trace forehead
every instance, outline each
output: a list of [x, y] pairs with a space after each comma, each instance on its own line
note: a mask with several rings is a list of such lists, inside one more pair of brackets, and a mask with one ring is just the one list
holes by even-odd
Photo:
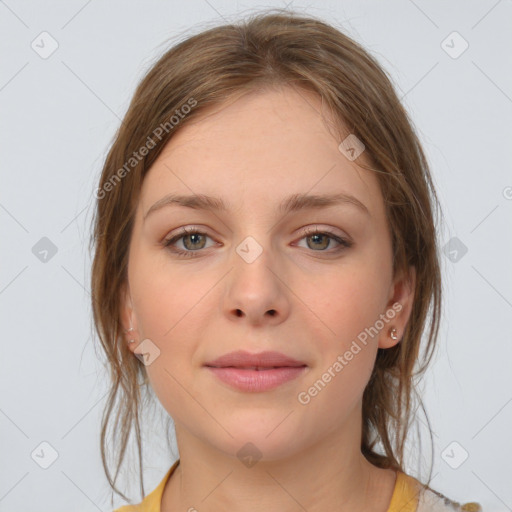
[[290, 88], [281, 88], [250, 93], [232, 102], [212, 108], [179, 129], [156, 160], [144, 179], [141, 197], [141, 208], [146, 211], [157, 201], [170, 192], [181, 194], [202, 194], [225, 198], [238, 209], [249, 208], [273, 207], [284, 198], [296, 193], [324, 194], [343, 192], [352, 194], [366, 204], [369, 210], [377, 210], [382, 207], [378, 182], [374, 174], [359, 167], [356, 160], [351, 162], [338, 148], [341, 141], [337, 141], [330, 117], [319, 97], [309, 92]]

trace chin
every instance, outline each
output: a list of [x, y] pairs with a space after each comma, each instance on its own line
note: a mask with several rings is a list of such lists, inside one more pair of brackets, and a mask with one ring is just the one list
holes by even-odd
[[[296, 444], [299, 440], [297, 435], [297, 431], [293, 429], [291, 424], [287, 424], [287, 420], [283, 421], [287, 414], [280, 414], [278, 421], [272, 422], [272, 427], [267, 427], [267, 421], [264, 425], [255, 421], [240, 421], [236, 424], [226, 425], [226, 428], [234, 438], [229, 438], [228, 446], [218, 446], [221, 450], [241, 460], [245, 457], [248, 456], [255, 460], [266, 461], [274, 461], [287, 458], [293, 455], [298, 449]], [[222, 441], [226, 441], [225, 435]], [[294, 439], [292, 444], [290, 439]]]

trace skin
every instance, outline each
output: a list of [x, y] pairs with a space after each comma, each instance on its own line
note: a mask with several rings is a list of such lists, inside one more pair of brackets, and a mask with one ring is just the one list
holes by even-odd
[[[126, 338], [149, 339], [161, 352], [146, 368], [154, 392], [175, 422], [180, 464], [165, 486], [161, 512], [180, 510], [296, 511], [345, 510], [387, 511], [393, 491], [397, 473], [372, 466], [361, 454], [362, 396], [372, 371], [378, 348], [388, 348], [399, 342], [389, 337], [389, 327], [395, 326], [400, 341], [410, 314], [415, 280], [414, 268], [408, 276], [393, 276], [391, 239], [381, 192], [376, 176], [345, 157], [338, 148], [340, 142], [330, 133], [319, 97], [287, 87], [250, 94], [200, 117], [178, 131], [152, 166], [143, 183], [130, 245], [127, 285], [123, 288], [121, 317], [125, 326], [136, 329]], [[302, 375], [269, 392], [249, 393], [231, 389], [202, 365], [237, 348], [255, 352], [275, 349], [309, 365]], [[361, 333], [398, 302], [403, 309], [365, 346], [306, 406], [298, 402], [297, 395], [312, 386]], [[292, 193], [329, 194], [347, 192], [367, 206], [368, 214], [349, 203], [281, 215], [276, 206]], [[152, 205], [168, 194], [206, 194], [224, 199], [231, 207], [228, 212], [195, 210], [182, 206], [166, 206], [143, 218]], [[162, 244], [184, 228], [197, 227], [208, 236], [179, 238], [173, 247], [197, 254], [191, 258], [180, 258]], [[235, 250], [248, 235], [256, 239], [262, 250], [261, 255], [249, 264]], [[263, 455], [250, 469], [237, 458], [237, 452], [250, 440]], [[350, 248], [342, 248], [334, 239], [304, 235], [304, 228], [316, 226], [354, 242]], [[139, 342], [128, 345], [134, 353], [143, 353]]]

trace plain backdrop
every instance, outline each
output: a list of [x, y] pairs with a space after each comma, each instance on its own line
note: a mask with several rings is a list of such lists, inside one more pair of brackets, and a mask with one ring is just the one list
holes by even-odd
[[[200, 31], [203, 23], [225, 23], [265, 7], [286, 7], [284, 2], [257, 3], [220, 0], [162, 1], [80, 0], [53, 2], [0, 0], [0, 105], [1, 177], [0, 200], [1, 251], [0, 298], [2, 334], [0, 426], [0, 511], [108, 511], [110, 496], [99, 453], [99, 427], [107, 387], [91, 335], [89, 230], [93, 204], [93, 193], [107, 150], [137, 84], [150, 65], [167, 49], [166, 41]], [[486, 511], [512, 511], [512, 196], [511, 148], [512, 144], [512, 1], [350, 1], [289, 2], [289, 8], [324, 19], [347, 33], [372, 53], [391, 75], [425, 147], [447, 220], [439, 235], [443, 253], [445, 304], [438, 354], [423, 383], [424, 402], [433, 431], [434, 461], [422, 414], [418, 419], [423, 455], [419, 460], [412, 450], [407, 471], [424, 478], [433, 463], [432, 487], [459, 501], [479, 501]], [[175, 458], [167, 451], [162, 424], [156, 421], [146, 432], [145, 472], [146, 490], [153, 490]], [[131, 479], [133, 499], [139, 498], [135, 478]]]

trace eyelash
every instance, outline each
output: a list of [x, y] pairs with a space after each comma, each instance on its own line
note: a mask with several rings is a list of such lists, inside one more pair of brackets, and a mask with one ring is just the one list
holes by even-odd
[[[190, 229], [184, 228], [179, 234], [169, 239], [164, 240], [163, 245], [177, 256], [185, 258], [196, 257], [197, 253], [201, 252], [201, 249], [194, 251], [184, 251], [180, 249], [173, 248], [171, 245], [187, 235], [198, 234], [208, 236], [207, 234], [195, 228]], [[340, 244], [340, 247], [331, 252], [335, 254], [343, 250], [351, 247], [354, 243], [340, 237], [329, 231], [321, 231], [314, 228], [307, 228], [301, 239], [317, 234], [326, 235]], [[312, 251], [322, 253], [327, 251], [320, 250], [322, 251]]]

